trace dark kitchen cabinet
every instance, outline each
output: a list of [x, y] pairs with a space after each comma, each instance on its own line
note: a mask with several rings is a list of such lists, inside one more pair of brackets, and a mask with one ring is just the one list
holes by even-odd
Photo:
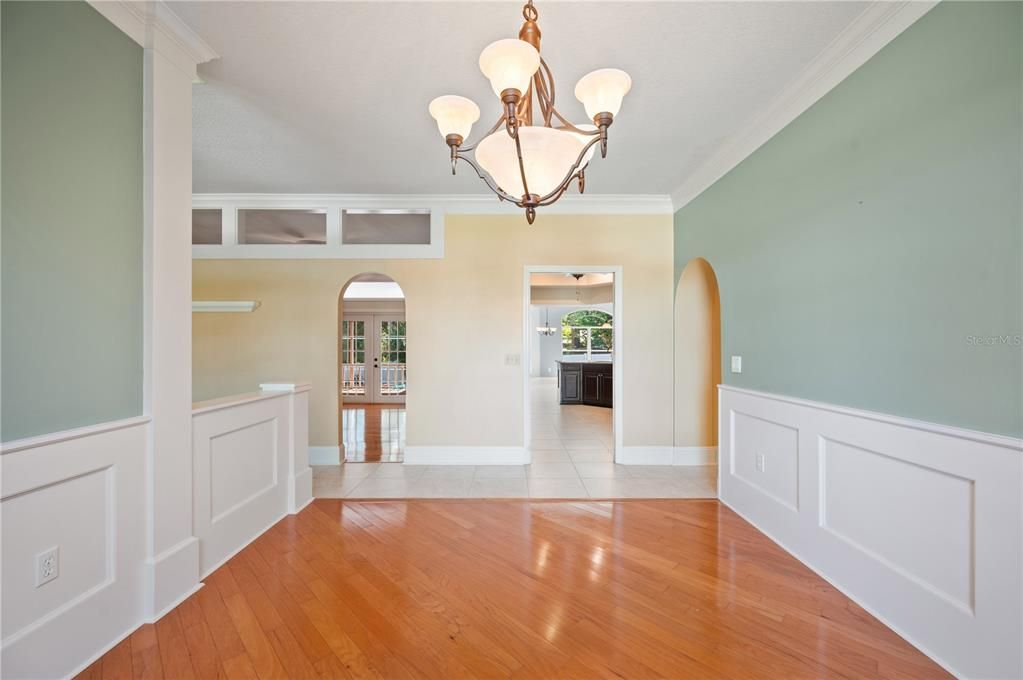
[[613, 365], [609, 362], [558, 362], [560, 399], [560, 404], [581, 404], [606, 407], [613, 407]]
[[571, 364], [565, 365], [559, 364], [560, 388], [560, 404], [579, 404], [583, 403], [583, 377], [581, 367], [577, 364]]

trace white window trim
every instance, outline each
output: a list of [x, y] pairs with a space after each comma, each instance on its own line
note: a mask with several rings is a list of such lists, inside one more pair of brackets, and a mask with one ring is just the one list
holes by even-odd
[[[600, 326], [579, 326], [567, 325], [562, 324], [562, 329], [569, 328], [573, 331], [578, 330], [584, 330], [588, 331], [586, 335], [586, 344], [585, 355], [588, 360], [592, 360], [593, 351], [592, 344], [592, 330], [604, 328]], [[562, 350], [562, 356], [583, 356], [583, 350], [566, 350], [563, 343]], [[612, 330], [612, 349], [599, 352], [603, 354], [613, 354], [613, 323], [611, 327], [606, 330]]]
[[[444, 206], [425, 197], [334, 195], [193, 194], [192, 209], [220, 209], [222, 213], [222, 244], [192, 245], [193, 259], [438, 259], [444, 257]], [[238, 244], [238, 211], [243, 209], [325, 210], [327, 218], [326, 233], [326, 244]], [[343, 214], [344, 210], [375, 210], [425, 212], [430, 213], [430, 244], [343, 244]]]

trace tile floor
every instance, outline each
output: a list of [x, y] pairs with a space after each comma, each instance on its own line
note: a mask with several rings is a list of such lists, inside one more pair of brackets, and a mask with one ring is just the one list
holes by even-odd
[[531, 388], [531, 465], [491, 466], [414, 466], [380, 462], [348, 463], [342, 466], [313, 466], [314, 496], [325, 498], [579, 498], [716, 498], [716, 466], [624, 466], [613, 463], [612, 410], [603, 408], [583, 406], [559, 406], [554, 379], [534, 379]]
[[589, 463], [577, 464], [569, 462], [510, 466], [416, 466], [388, 463], [348, 463], [343, 466], [313, 466], [313, 487], [315, 497], [362, 499], [385, 498], [558, 498], [583, 499], [660, 498], [716, 498], [716, 468], [709, 466], [623, 466], [612, 463]]

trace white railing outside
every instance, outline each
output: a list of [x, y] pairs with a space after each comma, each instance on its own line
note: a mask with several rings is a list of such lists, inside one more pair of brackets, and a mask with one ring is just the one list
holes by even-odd
[[[381, 364], [378, 369], [380, 373], [380, 396], [398, 396], [406, 394], [407, 376], [407, 364], [398, 364]], [[341, 396], [367, 396], [367, 366], [360, 364], [343, 364], [341, 379]]]

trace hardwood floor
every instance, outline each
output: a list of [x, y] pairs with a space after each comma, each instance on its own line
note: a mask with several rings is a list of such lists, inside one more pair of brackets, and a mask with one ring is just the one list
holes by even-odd
[[346, 462], [402, 462], [404, 458], [405, 443], [405, 404], [345, 404], [341, 410], [341, 424], [340, 439], [343, 451], [343, 457]]
[[280, 522], [206, 579], [206, 586], [154, 625], [145, 625], [82, 673], [84, 678], [728, 678], [949, 678], [939, 667], [716, 501], [533, 502], [513, 501], [416, 501], [358, 502], [319, 499], [301, 513]]

